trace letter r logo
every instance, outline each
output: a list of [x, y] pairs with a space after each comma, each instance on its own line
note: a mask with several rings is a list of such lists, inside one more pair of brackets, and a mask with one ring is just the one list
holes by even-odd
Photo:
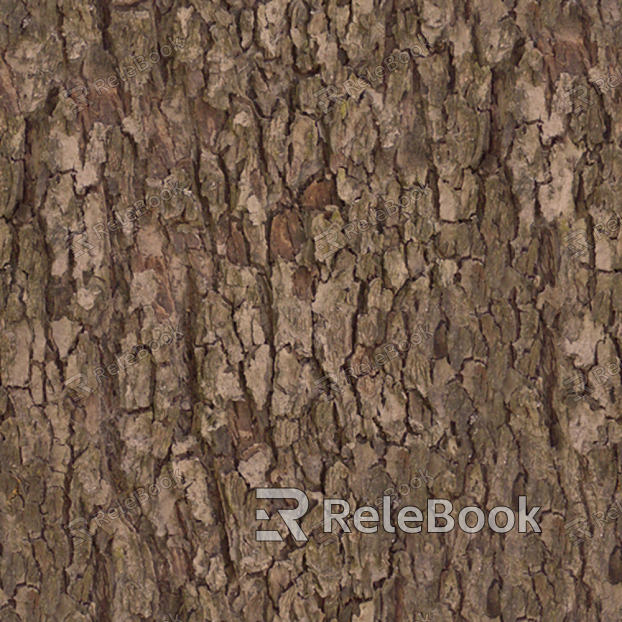
[[[309, 503], [308, 497], [300, 489], [290, 488], [277, 489], [275, 488], [261, 488], [256, 490], [256, 499], [274, 499], [281, 498], [294, 499], [298, 501], [298, 506], [292, 510], [277, 510], [279, 514], [295, 540], [306, 542], [308, 539], [298, 524], [297, 521], [305, 515], [308, 509]], [[276, 530], [258, 530], [256, 533], [256, 541], [274, 541], [281, 542], [284, 540]], [[257, 509], [256, 514], [256, 520], [269, 520], [269, 516], [266, 511], [262, 509]]]

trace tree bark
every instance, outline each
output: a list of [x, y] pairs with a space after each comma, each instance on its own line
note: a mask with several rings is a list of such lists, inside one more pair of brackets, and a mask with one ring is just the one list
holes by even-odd
[[[621, 87], [613, 84], [620, 62], [616, 37], [622, 25], [616, 2], [499, 0], [333, 1], [180, 0], [34, 3], [3, 0], [0, 29], [0, 614], [2, 622], [287, 621], [340, 622], [619, 621], [622, 573], [620, 520], [597, 520], [620, 496], [620, 373], [591, 371], [621, 357], [622, 253], [618, 231], [597, 226], [614, 218], [622, 188]], [[466, 506], [518, 508], [519, 495], [538, 507], [542, 533], [463, 533], [353, 533], [326, 538], [319, 528], [323, 498], [345, 498], [353, 509], [388, 492], [400, 507], [448, 498], [457, 512]], [[310, 541], [256, 542], [257, 529], [287, 531], [274, 510], [288, 506], [255, 499], [258, 487], [301, 488], [311, 501], [301, 525]], [[566, 525], [583, 516], [587, 534], [579, 545]], [[390, 349], [420, 331], [406, 352]], [[261, 507], [271, 515], [270, 523], [255, 518]]]

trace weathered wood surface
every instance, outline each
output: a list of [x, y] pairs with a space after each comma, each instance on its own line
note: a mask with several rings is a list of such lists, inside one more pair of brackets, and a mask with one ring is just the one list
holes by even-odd
[[[588, 523], [593, 536], [574, 548], [563, 526], [574, 518], [607, 510], [620, 494], [620, 374], [614, 374], [575, 403], [563, 382], [578, 372], [614, 363], [621, 353], [622, 259], [619, 230], [601, 235], [594, 225], [612, 219], [622, 193], [622, 85], [602, 93], [587, 80], [610, 77], [619, 66], [620, 5], [615, 1], [501, 0], [272, 2], [194, 0], [1, 2], [0, 21], [0, 616], [1, 622], [139, 622], [148, 620], [310, 622], [539, 620], [573, 622], [618, 621], [622, 604], [621, 521]], [[332, 545], [255, 542], [256, 486], [301, 487], [314, 503], [302, 526], [310, 534], [325, 496], [347, 498], [354, 507], [412, 480], [422, 468], [435, 479], [402, 497], [401, 504], [425, 507], [427, 497], [452, 499], [454, 507], [516, 505], [519, 494], [540, 507], [541, 534], [388, 534], [351, 534]], [[434, 335], [325, 401], [313, 380], [351, 366], [412, 334], [420, 324]], [[322, 115], [315, 92], [371, 72], [386, 57], [417, 45], [420, 33], [434, 46]], [[325, 260], [313, 239], [330, 226], [341, 227], [426, 182], [430, 194], [340, 243], [344, 248]], [[163, 478], [169, 467], [184, 479], [106, 525], [88, 518]], [[98, 384], [92, 371], [161, 336], [168, 321], [184, 335]], [[99, 239], [93, 227], [175, 183], [187, 190]], [[115, 85], [116, 70], [172, 41], [184, 46]], [[63, 383], [81, 372], [94, 392], [73, 404]], [[563, 238], [579, 226], [587, 231], [588, 253], [572, 256]], [[81, 516], [94, 536], [75, 547], [63, 526]], [[87, 229], [87, 248], [66, 235]], [[578, 97], [594, 102], [573, 115]]]

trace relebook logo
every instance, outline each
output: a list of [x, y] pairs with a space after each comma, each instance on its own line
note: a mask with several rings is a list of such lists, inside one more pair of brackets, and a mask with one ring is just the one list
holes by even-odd
[[[294, 539], [298, 541], [309, 541], [298, 522], [307, 513], [309, 506], [309, 499], [302, 490], [293, 488], [256, 488], [256, 499], [292, 499], [298, 501], [298, 506], [294, 509], [277, 511]], [[451, 514], [453, 506], [450, 501], [442, 499], [429, 499], [427, 505], [427, 533], [442, 533], [451, 532], [455, 527], [455, 521]], [[323, 503], [324, 513], [324, 533], [331, 533], [334, 520], [346, 534], [352, 532], [344, 520], [350, 513], [349, 503], [341, 499], [325, 499]], [[487, 522], [490, 529], [497, 533], [508, 533], [516, 524], [514, 510], [504, 506], [498, 506], [489, 511]], [[459, 527], [466, 533], [473, 534], [482, 530], [486, 523], [486, 517], [483, 510], [475, 506], [469, 506], [462, 509], [458, 516]], [[421, 510], [414, 506], [406, 506], [397, 514], [397, 527], [406, 533], [414, 534], [422, 532], [422, 527], [413, 524], [425, 521]], [[362, 533], [378, 533], [379, 525], [365, 526], [361, 523], [379, 523], [380, 519], [377, 509], [370, 506], [363, 506], [354, 512], [353, 523], [356, 530]], [[534, 506], [528, 513], [526, 496], [519, 496], [518, 533], [526, 533], [528, 522], [535, 533], [542, 533], [535, 517], [541, 506]], [[391, 496], [383, 496], [382, 528], [388, 533], [395, 533], [396, 529], [391, 520]], [[284, 541], [279, 532], [274, 530], [260, 530], [256, 532], [256, 541]], [[263, 509], [257, 509], [256, 520], [269, 520], [271, 516]], [[505, 514], [506, 520], [505, 525], [499, 527], [497, 520], [497, 514]], [[471, 512], [476, 516], [476, 525], [470, 526], [466, 519]], [[337, 505], [344, 509], [340, 512], [334, 513], [332, 508]], [[443, 511], [437, 512], [437, 505], [443, 505]], [[444, 519], [444, 524], [438, 525], [438, 518]]]

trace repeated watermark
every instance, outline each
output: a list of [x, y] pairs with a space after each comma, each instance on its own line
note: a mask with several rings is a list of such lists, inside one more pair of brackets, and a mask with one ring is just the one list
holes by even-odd
[[[572, 98], [568, 101], [572, 102], [572, 111], [575, 115], [586, 110], [588, 106], [593, 106], [596, 102], [588, 98], [588, 88], [584, 85], [579, 85], [563, 93], [565, 98]], [[607, 86], [605, 86], [605, 79], [587, 80], [591, 85], [600, 89], [600, 94], [606, 93], [610, 90], [622, 84], [622, 73], [619, 68], [616, 68], [617, 75], [610, 75], [607, 79]], [[576, 106], [576, 102], [571, 96], [577, 92], [576, 98], [581, 104]]]
[[[418, 471], [422, 477], [418, 475], [413, 477], [408, 484], [400, 484], [397, 489], [400, 497], [410, 494], [412, 486], [413, 491], [418, 489], [425, 483], [427, 488], [428, 482], [433, 483], [435, 478], [429, 475], [427, 470], [419, 468]], [[346, 532], [339, 530], [337, 532], [326, 534], [318, 529], [323, 525], [323, 520], [314, 524], [311, 529], [316, 538], [316, 542], [323, 547], [336, 542], [344, 536]], [[401, 503], [401, 499], [398, 499], [398, 495], [391, 487], [382, 492], [383, 494], [389, 496], [391, 500], [391, 508], [394, 509]], [[375, 500], [374, 505], [379, 511], [383, 503], [383, 497], [381, 496]], [[367, 496], [363, 499], [363, 504], [368, 504], [369, 500]], [[352, 516], [346, 518], [346, 522], [352, 520]], [[417, 485], [413, 484], [414, 480], [419, 480]]]
[[[563, 237], [572, 258], [583, 255], [587, 255], [590, 249], [594, 249], [596, 247], [587, 241], [588, 235], [587, 230], [578, 228]], [[594, 225], [594, 230], [599, 242], [601, 238], [601, 233], [613, 233], [622, 226], [622, 217], [614, 210], [612, 210], [616, 217], [609, 220], [606, 224], [600, 223]], [[604, 231], [606, 227], [607, 232]]]
[[[174, 481], [175, 484], [183, 483], [183, 477], [179, 474], [179, 470], [172, 471], [168, 469], [169, 474], [162, 477], [153, 484], [148, 487], [148, 495], [145, 491], [145, 488], [141, 487], [127, 495], [122, 505], [118, 498], [113, 502], [106, 512], [100, 510], [90, 517], [101, 528], [100, 521], [107, 525], [112, 520], [116, 520], [122, 515], [146, 503], [150, 497], [157, 497], [162, 489], [168, 489], [172, 487]], [[95, 534], [87, 530], [87, 520], [82, 516], [74, 519], [62, 527], [73, 539], [74, 548], [87, 541], [86, 538], [93, 538]], [[164, 484], [166, 480], [169, 484]]]
[[[82, 390], [86, 394], [79, 394], [74, 387], [67, 388], [67, 393], [71, 400], [75, 403], [96, 392], [103, 383], [103, 379], [109, 379], [105, 372], [107, 371], [113, 376], [118, 374], [122, 371], [126, 370], [128, 366], [133, 366], [145, 358], [151, 353], [157, 352], [162, 345], [169, 345], [176, 341], [180, 341], [184, 334], [179, 329], [179, 324], [176, 328], [169, 322], [170, 328], [170, 332], [164, 332], [156, 339], [151, 340], [148, 344], [139, 344], [133, 347], [132, 351], [115, 357], [115, 362], [110, 364], [106, 368], [98, 367], [90, 370], [97, 382], [97, 386], [94, 390], [86, 384], [88, 378], [86, 374], [82, 373], [76, 374], [63, 383], [65, 387], [72, 383], [77, 381], [76, 387]], [[165, 335], [169, 339], [165, 341]]]
[[[171, 200], [173, 196], [177, 196], [181, 194], [191, 195], [192, 194], [188, 189], [179, 188], [179, 183], [167, 181], [170, 188], [164, 188], [159, 194], [155, 194], [147, 197], [145, 201], [141, 200], [134, 202], [132, 207], [125, 210], [125, 222], [118, 212], [113, 210], [113, 218], [106, 222], [102, 221], [95, 224], [92, 228], [96, 235], [98, 240], [102, 240], [102, 234], [110, 236], [109, 232], [105, 230], [106, 226], [110, 232], [115, 232], [122, 228], [132, 226], [132, 223], [145, 214], [152, 208], [159, 207], [161, 202]], [[72, 241], [68, 244], [68, 248], [72, 248], [74, 258], [79, 257], [95, 247], [88, 242], [88, 234], [86, 228], [81, 231], [69, 232], [64, 238], [65, 242]], [[74, 242], [83, 247], [79, 249], [73, 246]]]
[[[423, 527], [408, 523], [426, 523], [426, 533], [448, 533], [454, 531], [456, 521], [452, 515], [453, 505], [450, 500], [434, 498], [427, 501], [427, 516], [425, 520], [421, 510], [415, 506], [406, 506], [399, 511], [396, 522], [397, 529], [408, 534], [421, 534]], [[489, 511], [487, 518], [484, 511], [476, 506], [467, 506], [458, 513], [458, 526], [464, 533], [475, 534], [481, 531], [487, 523], [492, 532], [505, 534], [514, 529], [517, 517], [512, 509], [506, 506], [496, 506]], [[256, 492], [256, 499], [295, 499], [298, 503], [297, 508], [277, 511], [292, 537], [299, 542], [307, 542], [308, 538], [298, 523], [308, 511], [309, 499], [302, 490], [294, 488], [258, 488]], [[362, 506], [354, 511], [353, 522], [354, 530], [364, 534], [374, 534], [379, 532], [379, 525], [366, 526], [361, 523], [381, 523], [384, 533], [396, 533], [396, 526], [392, 523], [391, 500], [390, 496], [383, 496], [382, 521], [376, 508], [369, 506]], [[350, 513], [350, 505], [345, 499], [323, 499], [324, 519], [324, 533], [331, 533], [335, 521], [347, 534], [352, 532], [344, 520]], [[535, 518], [541, 506], [535, 506], [527, 513], [527, 496], [519, 496], [518, 533], [527, 533], [527, 524], [536, 533], [542, 533], [541, 529]], [[277, 530], [257, 530], [254, 535], [257, 542], [283, 542], [283, 538]], [[256, 509], [256, 521], [269, 521], [270, 517], [265, 509]], [[474, 514], [476, 518], [475, 526], [469, 525], [466, 517], [470, 514]], [[500, 513], [506, 516], [505, 525], [499, 525], [496, 518]], [[341, 506], [341, 511], [333, 513], [333, 506]], [[436, 509], [439, 504], [443, 508], [440, 512]], [[439, 524], [439, 519], [443, 519], [443, 524]]]
[[[177, 36], [174, 41], [169, 35], [168, 39], [171, 45], [164, 45], [157, 51], [153, 52], [148, 55], [148, 61], [141, 55], [132, 58], [132, 62], [135, 66], [129, 65], [123, 68], [115, 68], [116, 75], [113, 74], [106, 79], [96, 79], [90, 86], [97, 94], [98, 98], [101, 94], [101, 89], [107, 91], [111, 88], [116, 88], [120, 82], [127, 82], [129, 78], [132, 78], [138, 75], [137, 71], [141, 73], [150, 70], [152, 65], [156, 64], [160, 61], [161, 57], [168, 57], [172, 55], [173, 51], [183, 50], [184, 45]], [[63, 95], [71, 109], [74, 115], [95, 103], [96, 102], [86, 96], [90, 93], [94, 96], [87, 85], [79, 84], [69, 90], [64, 92]], [[164, 51], [168, 49], [168, 53]]]
[[[72, 232], [69, 228], [68, 233], [64, 238], [64, 242], [68, 242], [67, 247], [72, 249], [74, 258], [79, 257], [95, 247], [88, 242], [88, 234], [86, 228], [85, 230]], [[76, 252], [78, 248], [73, 246], [74, 242], [80, 246], [85, 247]]]
[[[370, 229], [370, 222], [375, 225], [386, 220], [398, 211], [398, 206], [394, 201], [390, 200], [383, 203], [385, 209], [381, 208], [377, 210], [371, 209], [365, 213], [367, 218], [354, 220], [348, 223], [339, 229], [330, 227], [314, 237], [316, 248], [317, 251], [322, 253], [321, 257], [324, 261], [334, 254], [339, 250], [345, 248], [345, 244], [340, 245], [336, 240], [340, 232], [350, 241], [350, 236], [356, 236]], [[420, 186], [410, 191], [410, 196], [407, 194], [402, 195], [398, 200], [400, 207], [405, 208], [409, 206], [411, 202], [415, 203], [419, 201], [422, 197], [430, 194], [430, 190], [428, 186]], [[326, 247], [324, 251], [320, 251], [320, 245]], [[419, 195], [414, 197], [415, 193]]]
[[[432, 53], [433, 48], [423, 35], [417, 35], [421, 45], [415, 44], [409, 48], [410, 54], [406, 51], [399, 52], [397, 55], [390, 55], [384, 58], [381, 64], [375, 67], [372, 74], [367, 67], [364, 68], [368, 78], [357, 77], [357, 83], [353, 79], [349, 79], [343, 82], [342, 86], [344, 93], [339, 97], [337, 85], [330, 85], [315, 92], [313, 97], [317, 98], [326, 95], [328, 99], [322, 99], [318, 100], [317, 105], [322, 111], [323, 116], [336, 109], [334, 106], [329, 108], [329, 102], [337, 103], [340, 107], [346, 100], [345, 99], [348, 95], [352, 97], [360, 90], [369, 87], [374, 83], [380, 81], [387, 73], [391, 73], [399, 68], [400, 64], [405, 65], [409, 63], [412, 57], [414, 59], [420, 56], [425, 56]], [[428, 50], [428, 54], [423, 53], [426, 47]], [[419, 50], [415, 53], [415, 47]], [[354, 89], [354, 93], [349, 89]]]
[[[580, 371], [563, 381], [564, 386], [569, 386], [567, 397], [574, 396], [573, 402], [581, 400], [588, 394], [594, 393], [596, 390], [588, 386], [587, 382], [588, 380], [587, 375]], [[600, 386], [610, 378], [619, 373], [622, 368], [622, 363], [618, 357], [615, 357], [618, 364], [609, 364], [606, 368], [602, 366], [597, 366], [591, 369], [587, 374], [592, 374]], [[580, 388], [580, 392], [577, 392], [577, 388]]]
[[[357, 379], [368, 374], [374, 369], [379, 370], [379, 366], [397, 358], [398, 354], [397, 350], [402, 353], [406, 352], [410, 349], [411, 345], [418, 345], [434, 335], [428, 330], [429, 324], [424, 326], [418, 324], [414, 333], [407, 339], [402, 340], [398, 342], [397, 349], [395, 343], [389, 342], [381, 347], [385, 354], [379, 353], [373, 356], [374, 362], [368, 356], [362, 357], [364, 362], [357, 366], [350, 367], [340, 370], [340, 374], [344, 375], [344, 384], [351, 384], [351, 379]], [[313, 381], [316, 387], [325, 382], [328, 382], [328, 388], [338, 393], [344, 393], [343, 389], [339, 387], [339, 377], [334, 372], [330, 372]], [[324, 387], [320, 387], [322, 394], [322, 401], [327, 402], [335, 397], [331, 392]], [[402, 344], [407, 344], [403, 349]]]
[[[592, 538], [594, 534], [586, 529], [589, 519], [585, 516], [580, 516], [565, 524], [563, 528], [567, 531], [567, 535], [575, 547], [582, 543], [588, 538]], [[622, 513], [622, 505], [617, 498], [606, 512], [595, 512], [592, 516], [599, 525], [601, 523], [601, 535], [603, 532], [603, 526], [615, 521]]]

